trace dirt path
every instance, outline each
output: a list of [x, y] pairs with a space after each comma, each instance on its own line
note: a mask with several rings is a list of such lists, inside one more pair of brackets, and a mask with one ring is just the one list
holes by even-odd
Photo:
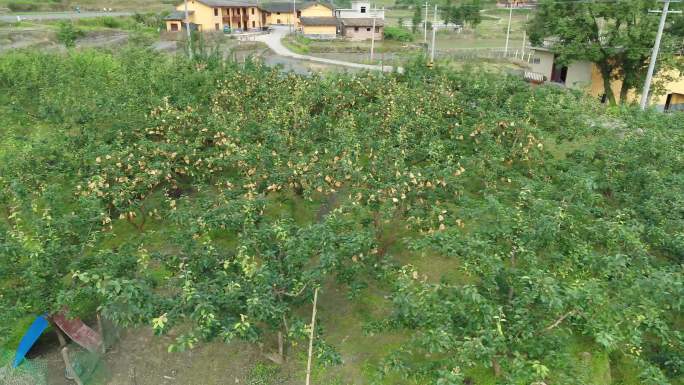
[[41, 12], [39, 13], [18, 13], [14, 14], [0, 15], [0, 21], [7, 22], [17, 22], [19, 17], [22, 20], [32, 20], [36, 21], [45, 20], [56, 20], [71, 19], [90, 18], [110, 16], [112, 17], [129, 16], [133, 14], [132, 12], [79, 12], [81, 13], [73, 12]]

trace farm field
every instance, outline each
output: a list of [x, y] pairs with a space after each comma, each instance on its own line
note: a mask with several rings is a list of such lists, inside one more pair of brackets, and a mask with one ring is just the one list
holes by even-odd
[[[313, 384], [597, 384], [601, 385], [682, 384], [681, 314], [684, 186], [681, 121], [677, 115], [638, 111], [628, 106], [606, 109], [579, 94], [554, 87], [534, 87], [498, 72], [407, 64], [405, 74], [330, 73], [301, 76], [265, 66], [258, 60], [225, 61], [221, 52], [199, 50], [194, 61], [127, 44], [112, 52], [84, 49], [64, 53], [15, 51], [0, 55], [0, 231], [0, 344], [4, 350], [14, 350], [24, 329], [36, 315], [68, 309], [70, 314], [91, 321], [97, 312], [121, 329], [121, 337], [102, 358], [102, 376], [91, 382], [113, 384], [206, 383], [301, 384], [305, 375], [314, 297], [317, 313], [313, 337]], [[52, 331], [40, 343], [43, 360], [47, 358], [51, 381], [62, 385], [58, 347]]]

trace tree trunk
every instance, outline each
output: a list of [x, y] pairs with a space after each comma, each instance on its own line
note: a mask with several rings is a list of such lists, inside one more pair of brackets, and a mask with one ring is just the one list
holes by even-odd
[[492, 357], [491, 361], [493, 370], [494, 372], [494, 376], [497, 378], [501, 376], [501, 369], [500, 365], [495, 357]]
[[627, 101], [627, 96], [629, 91], [629, 87], [628, 82], [627, 82], [623, 80], [623, 82], [621, 86], [620, 94], [620, 98], [619, 103], [621, 104], [625, 104]]
[[603, 79], [604, 91], [607, 98], [611, 106], [617, 104], [613, 91], [611, 87], [611, 69], [603, 67], [600, 71]]

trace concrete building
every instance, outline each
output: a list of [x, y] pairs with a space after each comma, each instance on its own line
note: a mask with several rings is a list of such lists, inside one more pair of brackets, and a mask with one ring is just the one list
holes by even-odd
[[[605, 90], [602, 76], [596, 65], [588, 61], [577, 61], [564, 65], [557, 62], [556, 55], [547, 47], [530, 47], [533, 52], [530, 67], [533, 72], [543, 76], [544, 81], [575, 89], [583, 90], [605, 103]], [[664, 87], [665, 93], [658, 95], [651, 95], [650, 104], [662, 111], [684, 111], [684, 76], [675, 72], [665, 74], [674, 80], [665, 82]], [[611, 88], [615, 97], [619, 99], [622, 82], [614, 79], [611, 83]], [[627, 102], [638, 101], [642, 95], [632, 92], [627, 95]], [[654, 80], [658, 81], [658, 75]], [[665, 78], [661, 75], [660, 79]]]
[[361, 18], [370, 18], [383, 19], [384, 21], [385, 13], [384, 9], [371, 8], [370, 2], [366, 1], [351, 1], [351, 8], [347, 9], [335, 9], [335, 16], [340, 19]]
[[[352, 40], [366, 40], [371, 39], [374, 34], [377, 41], [383, 38], [384, 21], [385, 13], [384, 9], [373, 8], [370, 2], [366, 1], [352, 1], [350, 9], [335, 9], [335, 16], [339, 19], [340, 35]], [[375, 19], [375, 29], [373, 32], [373, 19]]]
[[[383, 40], [384, 24], [384, 19], [375, 19], [375, 21], [371, 18], [342, 18], [339, 23], [340, 27], [340, 35], [352, 40], [366, 40], [371, 39], [374, 34], [376, 40]], [[373, 32], [373, 24], [375, 24], [375, 29]]]
[[[261, 30], [267, 26], [266, 13], [254, 2], [237, 1], [227, 0], [188, 0], [189, 20], [192, 29], [203, 32], [214, 31], [223, 31], [225, 26], [231, 30]], [[185, 6], [182, 1], [176, 8], [174, 12], [165, 19], [166, 25], [168, 31], [179, 31], [184, 28], [185, 20]]]

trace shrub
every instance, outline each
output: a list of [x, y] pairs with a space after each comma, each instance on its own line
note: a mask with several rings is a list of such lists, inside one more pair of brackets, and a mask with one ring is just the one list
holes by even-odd
[[384, 29], [384, 38], [386, 39], [407, 42], [413, 41], [413, 36], [409, 30], [401, 27], [394, 27], [386, 26]]
[[123, 23], [119, 20], [115, 18], [110, 16], [106, 16], [101, 19], [102, 25], [108, 28], [121, 28], [122, 24]]
[[32, 3], [20, 2], [8, 2], [7, 7], [13, 12], [23, 12], [34, 11], [38, 9], [38, 8], [37, 4]]
[[70, 22], [61, 22], [59, 25], [59, 29], [57, 35], [58, 41], [65, 45], [68, 48], [75, 46], [75, 41], [80, 37], [84, 35], [83, 31], [77, 28]]

